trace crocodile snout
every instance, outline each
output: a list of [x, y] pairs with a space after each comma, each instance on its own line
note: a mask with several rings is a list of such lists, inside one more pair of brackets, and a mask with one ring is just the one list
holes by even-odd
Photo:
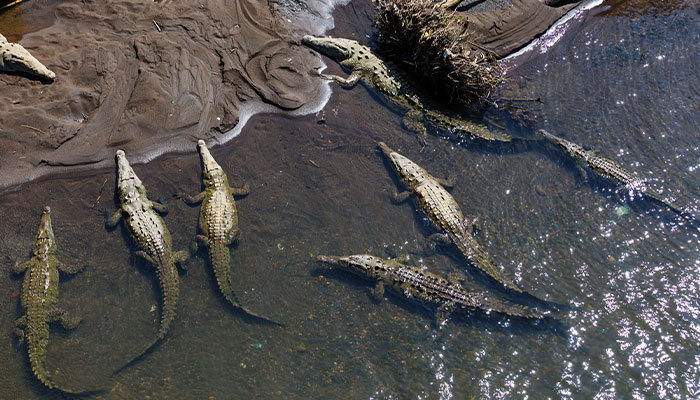
[[390, 148], [383, 142], [378, 142], [377, 144], [378, 146], [387, 157], [390, 157], [390, 154], [394, 152], [391, 148]]
[[316, 257], [317, 261], [332, 265], [340, 265], [340, 261], [341, 257], [333, 256], [320, 255]]

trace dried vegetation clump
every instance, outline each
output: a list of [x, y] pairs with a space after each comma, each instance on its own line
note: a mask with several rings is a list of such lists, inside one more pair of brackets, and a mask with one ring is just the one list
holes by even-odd
[[414, 71], [424, 83], [426, 87], [432, 87], [438, 95], [447, 96], [450, 101], [457, 102], [470, 106], [486, 98], [493, 87], [502, 81], [502, 71], [494, 55], [471, 41], [468, 20], [441, 6], [445, 3], [433, 0], [379, 0], [377, 22], [379, 32], [378, 45], [381, 53], [399, 65], [410, 65], [414, 67]]

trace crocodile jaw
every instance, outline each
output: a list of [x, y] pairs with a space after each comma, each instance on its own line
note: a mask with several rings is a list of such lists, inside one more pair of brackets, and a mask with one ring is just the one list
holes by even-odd
[[309, 35], [305, 35], [302, 39], [302, 43], [307, 46], [339, 62], [349, 58], [352, 56], [351, 45], [354, 41], [348, 40], [349, 39], [317, 37]]
[[543, 129], [541, 129], [537, 131], [537, 133], [552, 141], [556, 143], [560, 143], [561, 141], [562, 140], [558, 137], [554, 135]]
[[124, 151], [120, 149], [116, 153], [116, 160], [118, 168], [118, 182], [117, 184], [119, 188], [122, 188], [130, 182], [134, 186], [138, 187], [142, 185], [142, 183], [131, 167], [125, 155]]
[[376, 143], [383, 153], [392, 164], [396, 171], [403, 177], [403, 169], [401, 160], [402, 156], [390, 148], [383, 142]]
[[341, 260], [345, 258], [347, 261], [347, 257], [331, 256], [320, 255], [316, 257], [317, 261], [325, 263], [331, 265], [335, 266], [339, 266], [343, 265]]
[[199, 140], [197, 147], [199, 151], [202, 163], [202, 167], [204, 175], [211, 174], [215, 170], [222, 170], [219, 165], [212, 156], [206, 146], [206, 144], [203, 140]]
[[391, 149], [384, 142], [380, 142], [377, 144], [387, 158], [391, 163], [395, 170], [403, 181], [405, 185], [409, 188], [419, 184], [425, 180], [428, 175], [423, 169], [409, 159]]
[[45, 206], [43, 210], [41, 220], [34, 244], [35, 246], [34, 251], [35, 255], [46, 254], [55, 247], [55, 239], [50, 216], [51, 211], [49, 206]]
[[375, 262], [376, 258], [372, 256], [366, 255], [338, 256], [326, 256], [322, 255], [317, 257], [317, 261], [325, 263], [334, 266], [342, 267], [345, 270], [364, 277], [375, 277], [373, 266]]
[[24, 47], [16, 43], [2, 42], [0, 39], [0, 70], [11, 72], [19, 72], [38, 77], [46, 80], [53, 81], [56, 74], [47, 68], [27, 51]]

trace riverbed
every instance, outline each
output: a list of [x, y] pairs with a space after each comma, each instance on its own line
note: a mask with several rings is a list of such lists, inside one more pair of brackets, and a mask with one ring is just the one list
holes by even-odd
[[[220, 294], [204, 251], [192, 258], [181, 276], [177, 316], [168, 337], [153, 352], [110, 379], [109, 375], [151, 341], [158, 329], [160, 298], [152, 267], [130, 255], [134, 247], [124, 227], [106, 231], [103, 216], [116, 210], [114, 168], [34, 179], [1, 196], [0, 248], [4, 273], [0, 274], [0, 322], [6, 337], [0, 349], [0, 385], [10, 398], [55, 398], [32, 375], [25, 349], [12, 338], [13, 321], [21, 315], [17, 294], [22, 278], [11, 275], [10, 266], [29, 257], [42, 206], [51, 205], [59, 258], [67, 264], [88, 264], [84, 272], [61, 281], [60, 305], [84, 320], [73, 332], [52, 328], [48, 357], [56, 380], [76, 388], [101, 385], [107, 389], [93, 398], [430, 398], [696, 398], [700, 393], [698, 274], [700, 267], [699, 228], [668, 210], [580, 172], [561, 152], [538, 141], [515, 145], [447, 141], [432, 135], [423, 151], [414, 134], [401, 127], [401, 116], [384, 107], [371, 90], [358, 86], [350, 90], [336, 88], [320, 112], [303, 116], [260, 114], [253, 116], [232, 141], [211, 149], [234, 185], [250, 183], [251, 193], [237, 200], [241, 238], [232, 248], [232, 276], [238, 296], [250, 309], [286, 324], [284, 328], [259, 323], [229, 306]], [[700, 92], [700, 14], [694, 1], [608, 1], [577, 17], [551, 47], [543, 46], [505, 63], [510, 81], [499, 89], [499, 97], [542, 101], [500, 101], [486, 112], [486, 120], [521, 138], [535, 138], [535, 129], [543, 128], [616, 160], [649, 181], [650, 186], [697, 211], [700, 194], [698, 115]], [[507, 274], [532, 295], [565, 306], [555, 320], [531, 321], [477, 312], [452, 317], [445, 325], [435, 326], [430, 311], [390, 294], [379, 304], [368, 295], [370, 284], [350, 274], [320, 268], [315, 255], [368, 253], [387, 258], [409, 253], [411, 263], [446, 276], [456, 270], [467, 272], [469, 286], [496, 292], [494, 284], [473, 273], [452, 247], [438, 247], [436, 254], [425, 253], [425, 239], [435, 231], [413, 203], [392, 204], [389, 195], [399, 182], [375, 147], [382, 140], [438, 177], [455, 176], [454, 199], [481, 225], [477, 237]], [[201, 191], [199, 158], [193, 145], [190, 153], [165, 155], [134, 167], [152, 199], [161, 199], [171, 208], [165, 219], [177, 250], [187, 247], [196, 232], [198, 209], [173, 198], [174, 193]], [[363, 7], [350, 4], [335, 9], [336, 28], [330, 34], [372, 42], [371, 20]], [[329, 73], [344, 73], [336, 64], [326, 59]]]

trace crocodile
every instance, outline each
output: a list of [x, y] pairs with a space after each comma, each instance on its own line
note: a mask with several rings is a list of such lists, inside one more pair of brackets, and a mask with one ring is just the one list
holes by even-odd
[[[576, 161], [578, 166], [586, 166], [597, 175], [614, 184], [619, 186], [623, 186], [627, 189], [645, 196], [664, 205], [682, 216], [692, 217], [689, 212], [674, 202], [664, 198], [658, 193], [647, 187], [644, 180], [625, 168], [620, 164], [612, 160], [595, 155], [593, 151], [587, 151], [580, 145], [554, 135], [543, 129], [539, 129], [538, 133], [561, 148], [572, 158]], [[585, 171], [583, 168], [581, 173], [585, 175]]]
[[253, 312], [249, 310], [241, 304], [233, 290], [230, 273], [230, 264], [231, 260], [229, 246], [237, 240], [240, 234], [238, 226], [238, 214], [233, 195], [243, 196], [248, 194], [250, 190], [248, 183], [240, 188], [231, 187], [224, 171], [212, 156], [203, 140], [199, 140], [197, 146], [201, 159], [203, 177], [204, 191], [194, 196], [181, 193], [176, 195], [189, 205], [201, 204], [199, 222], [199, 227], [202, 233], [195, 236], [192, 251], [196, 252], [200, 244], [207, 247], [210, 259], [219, 288], [226, 299], [232, 306], [241, 310], [251, 316], [282, 326], [283, 325]]
[[436, 320], [439, 326], [454, 311], [462, 310], [481, 309], [487, 312], [491, 311], [524, 318], [543, 318], [545, 314], [535, 309], [518, 304], [505, 302], [485, 295], [479, 292], [467, 290], [454, 279], [447, 279], [419, 268], [403, 264], [407, 257], [389, 260], [366, 254], [345, 256], [318, 256], [317, 260], [321, 262], [336, 266], [367, 279], [374, 280], [376, 284], [372, 291], [372, 298], [381, 299], [386, 287], [397, 294], [416, 301], [430, 307], [437, 307]]
[[417, 133], [422, 144], [425, 144], [426, 128], [421, 121], [425, 121], [438, 127], [444, 128], [452, 139], [476, 138], [488, 141], [509, 142], [514, 138], [509, 135], [491, 131], [485, 125], [468, 121], [458, 116], [435, 110], [427, 96], [419, 92], [416, 87], [412, 86], [399, 70], [390, 63], [383, 60], [372, 52], [369, 47], [365, 46], [354, 40], [341, 38], [330, 38], [305, 35], [302, 39], [303, 44], [335, 60], [342, 66], [351, 71], [350, 77], [346, 78], [335, 75], [320, 75], [325, 78], [334, 81], [344, 87], [351, 87], [360, 81], [382, 93], [389, 104], [405, 113], [402, 120], [403, 124], [409, 129]]
[[26, 339], [31, 367], [36, 377], [48, 388], [70, 393], [74, 392], [58, 385], [52, 380], [47, 365], [47, 351], [49, 335], [49, 324], [55, 321], [59, 322], [65, 329], [74, 329], [80, 322], [80, 318], [71, 315], [57, 306], [59, 285], [59, 271], [68, 274], [74, 274], [82, 270], [82, 266], [67, 266], [57, 259], [56, 254], [57, 247], [51, 221], [51, 209], [47, 205], [43, 210], [39, 227], [34, 243], [33, 255], [30, 260], [22, 264], [14, 264], [13, 273], [25, 273], [21, 295], [21, 304], [25, 314], [16, 321], [15, 331], [21, 344]]
[[436, 233], [430, 237], [432, 243], [439, 242], [445, 244], [454, 243], [463, 255], [478, 268], [500, 283], [517, 292], [522, 293], [524, 291], [514, 283], [504, 277], [490, 256], [478, 243], [472, 235], [474, 218], [465, 217], [459, 205], [443, 186], [451, 187], [455, 184], [452, 179], [445, 179], [435, 178], [417, 164], [388, 147], [384, 142], [379, 142], [378, 146], [397, 172], [403, 184], [408, 190], [401, 193], [393, 193], [393, 200], [398, 203], [405, 201], [413, 193], [416, 197], [419, 206], [442, 233]]
[[156, 341], [165, 337], [174, 318], [179, 294], [179, 279], [175, 263], [180, 263], [186, 260], [188, 256], [186, 251], [172, 252], [172, 240], [169, 232], [163, 220], [157, 212], [167, 214], [167, 207], [160, 203], [149, 200], [144, 186], [131, 167], [123, 150], [118, 150], [115, 155], [118, 168], [117, 187], [117, 196], [120, 202], [120, 208], [106, 220], [106, 228], [113, 229], [123, 217], [128, 229], [131, 233], [140, 249], [135, 254], [154, 265], [161, 289], [163, 308], [160, 325]]
[[33, 56], [20, 44], [9, 42], [4, 36], [0, 34], [0, 71], [21, 73], [37, 77], [52, 82], [55, 78], [55, 73], [46, 67]]

